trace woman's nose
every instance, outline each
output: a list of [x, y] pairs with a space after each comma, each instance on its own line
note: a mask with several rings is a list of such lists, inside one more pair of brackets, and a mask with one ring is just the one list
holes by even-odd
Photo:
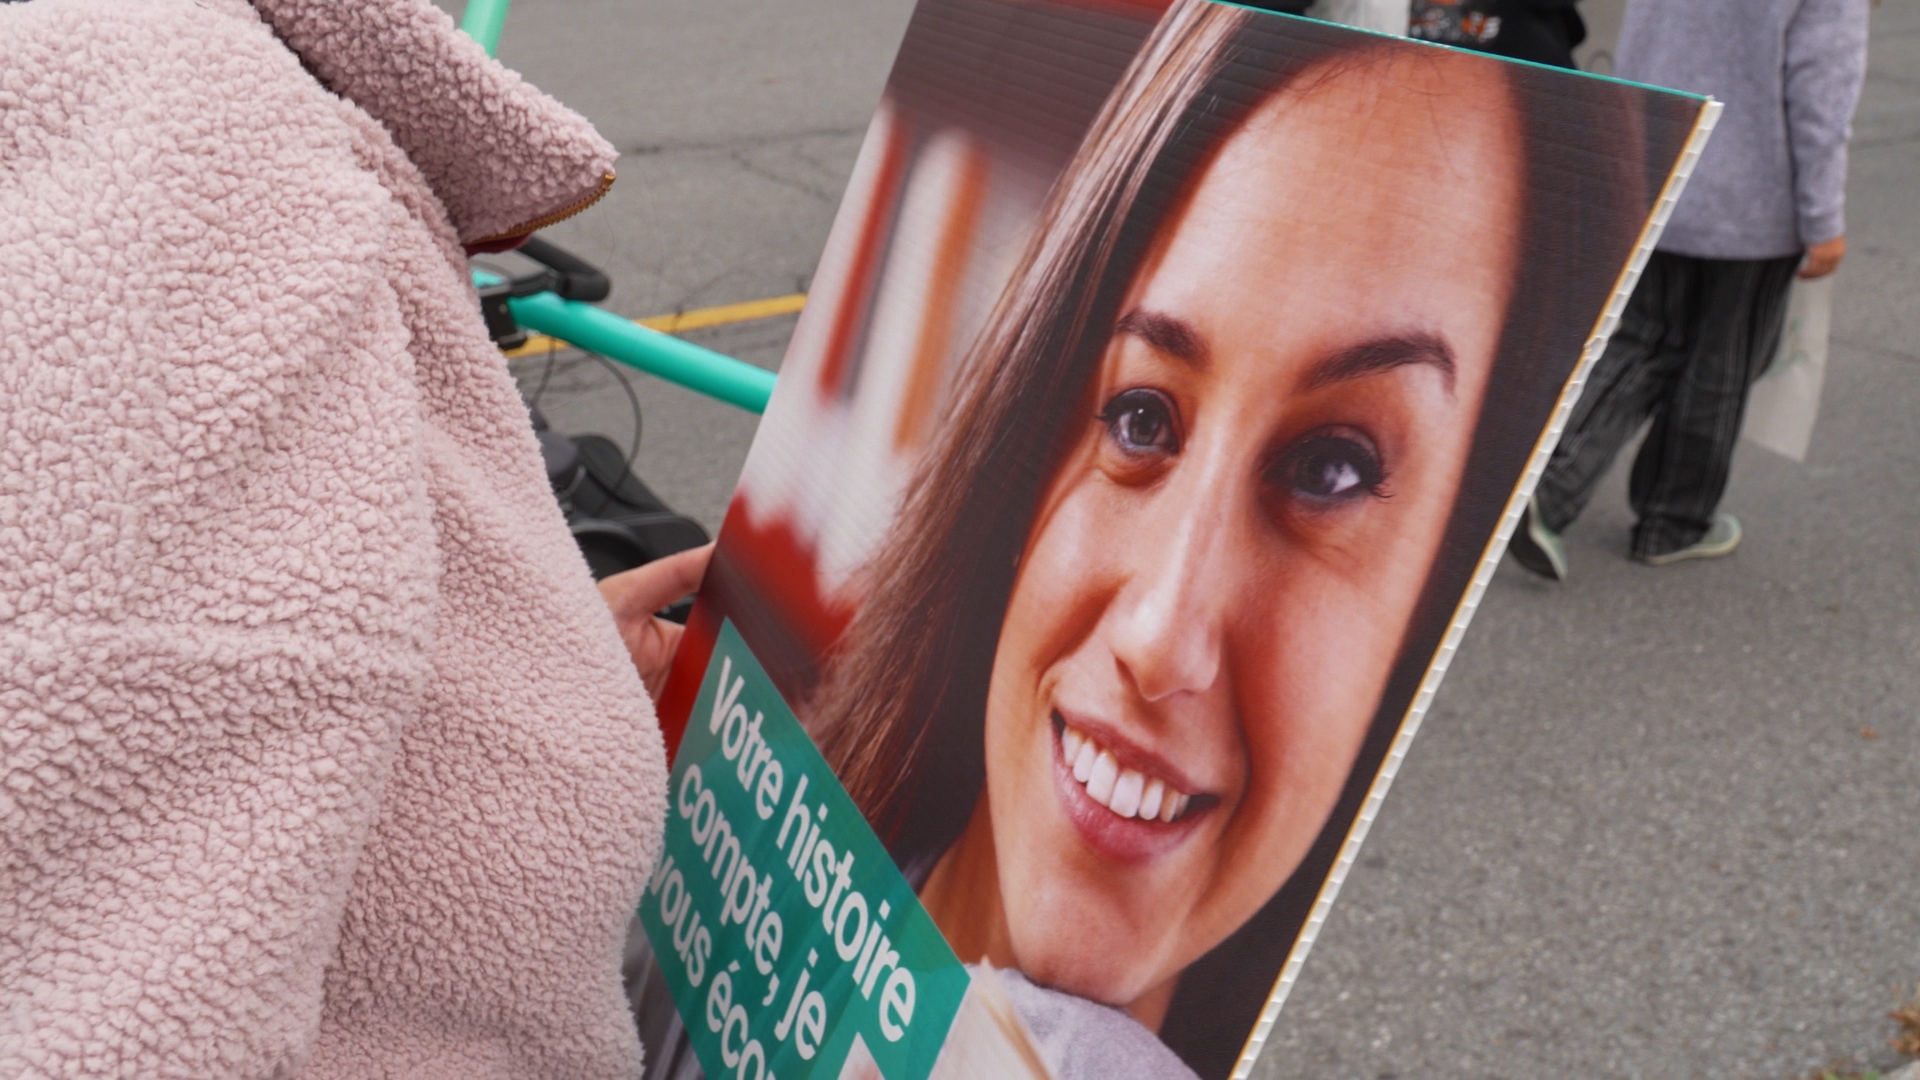
[[1212, 688], [1219, 677], [1222, 661], [1225, 615], [1233, 585], [1222, 564], [1220, 548], [1225, 527], [1203, 498], [1171, 515], [1163, 528], [1151, 530], [1158, 543], [1139, 534], [1133, 547], [1134, 570], [1118, 595], [1106, 636], [1114, 658], [1143, 699], [1158, 702], [1183, 693], [1200, 694]]

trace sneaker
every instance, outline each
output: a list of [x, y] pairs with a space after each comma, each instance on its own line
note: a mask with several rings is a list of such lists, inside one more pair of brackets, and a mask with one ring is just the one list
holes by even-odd
[[1743, 530], [1737, 519], [1731, 513], [1717, 512], [1714, 517], [1712, 524], [1706, 535], [1692, 545], [1668, 553], [1640, 557], [1640, 561], [1651, 566], [1663, 566], [1689, 559], [1722, 557], [1729, 554], [1737, 548], [1743, 538]]
[[1567, 562], [1562, 538], [1542, 523], [1530, 502], [1523, 514], [1522, 520], [1510, 540], [1508, 551], [1521, 566], [1538, 575], [1556, 581], [1564, 581], [1567, 576]]

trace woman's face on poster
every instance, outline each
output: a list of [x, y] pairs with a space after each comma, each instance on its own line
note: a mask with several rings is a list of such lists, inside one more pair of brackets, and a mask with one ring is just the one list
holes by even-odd
[[1257, 109], [1205, 167], [1137, 270], [1088, 397], [1082, 430], [1044, 496], [1019, 565], [991, 676], [986, 723], [987, 814], [1010, 944], [1019, 967], [1035, 980], [1115, 1005], [1137, 1003], [1234, 931], [1277, 893], [1327, 820], [1377, 708], [1457, 495], [1514, 277], [1523, 170], [1516, 108], [1495, 65], [1438, 52], [1311, 71]]

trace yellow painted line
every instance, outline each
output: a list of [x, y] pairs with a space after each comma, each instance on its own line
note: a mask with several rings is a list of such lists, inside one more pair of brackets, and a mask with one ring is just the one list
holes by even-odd
[[807, 294], [797, 293], [772, 298], [707, 308], [637, 320], [640, 325], [665, 333], [675, 333], [796, 313], [804, 307]]
[[[806, 293], [798, 293], [777, 297], [656, 316], [635, 320], [637, 324], [659, 332], [671, 334], [792, 314], [801, 311], [806, 301]], [[505, 354], [510, 358], [541, 354], [552, 349], [569, 347], [566, 342], [539, 334], [531, 334], [527, 343]]]
[[513, 359], [544, 354], [551, 351], [570, 347], [567, 343], [542, 334], [530, 333], [525, 343], [517, 348], [504, 351], [506, 358]]

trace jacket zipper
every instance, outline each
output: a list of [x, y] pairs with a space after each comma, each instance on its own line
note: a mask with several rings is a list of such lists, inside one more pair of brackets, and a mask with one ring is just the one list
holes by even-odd
[[475, 247], [527, 236], [539, 230], [578, 215], [598, 202], [610, 189], [616, 178], [614, 173], [608, 172], [602, 177], [597, 189], [589, 196], [559, 211], [537, 218], [531, 222], [507, 231], [480, 239], [466, 242], [468, 246]]

